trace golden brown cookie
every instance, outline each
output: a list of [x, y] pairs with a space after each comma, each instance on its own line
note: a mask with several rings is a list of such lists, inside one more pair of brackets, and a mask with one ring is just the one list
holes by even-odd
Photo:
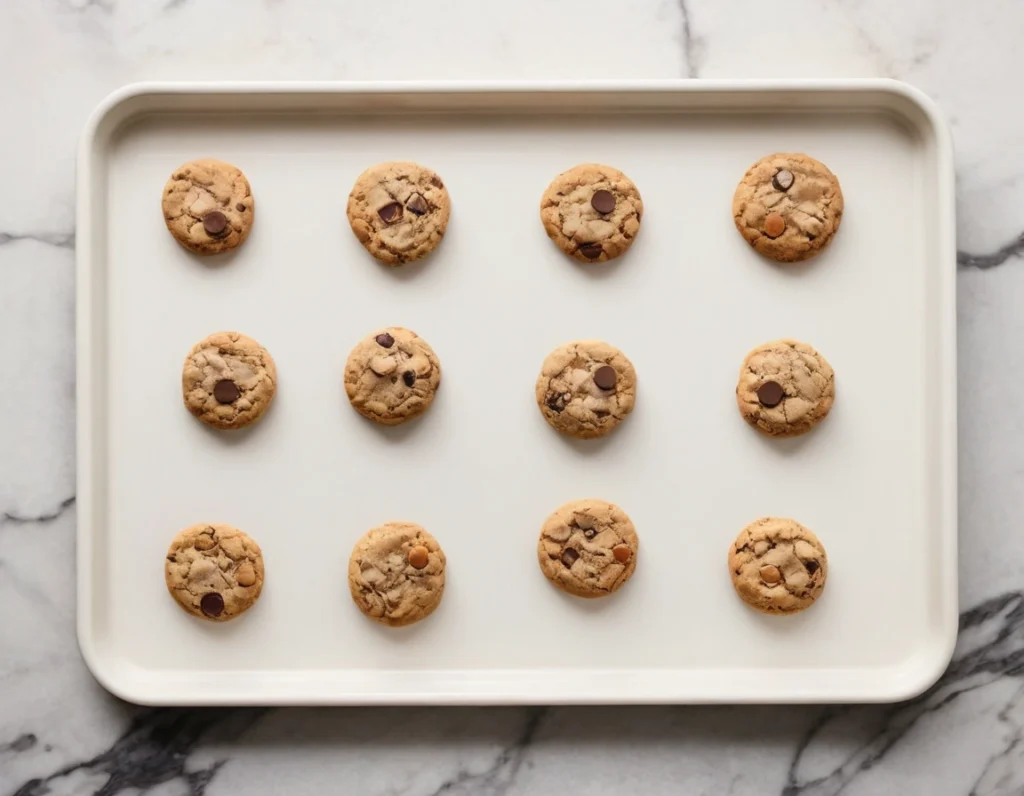
[[351, 404], [359, 413], [372, 420], [387, 425], [399, 424], [418, 416], [427, 410], [432, 403], [441, 379], [441, 367], [438, 357], [428, 343], [410, 330], [400, 327], [389, 327], [374, 332], [358, 343], [349, 354], [344, 373], [344, 388]]
[[637, 188], [627, 176], [617, 169], [602, 164], [588, 163], [576, 166], [558, 175], [547, 188], [542, 196], [540, 210], [541, 220], [548, 235], [562, 251], [584, 263], [603, 262], [620, 256], [631, 246], [639, 230], [644, 205]]
[[442, 598], [445, 584], [446, 557], [436, 539], [418, 524], [404, 522], [390, 522], [370, 530], [357, 542], [350, 557], [348, 582], [353, 600], [359, 609], [370, 618], [393, 627], [408, 625], [426, 618], [435, 610]]
[[736, 399], [741, 414], [748, 423], [763, 433], [776, 437], [789, 437], [805, 433], [827, 416], [833, 404], [835, 392], [834, 372], [826, 359], [811, 346], [795, 340], [784, 339], [763, 344], [748, 353], [742, 365], [736, 390]]
[[176, 240], [184, 247], [198, 254], [209, 255], [221, 253], [239, 246], [248, 236], [254, 220], [254, 201], [248, 181], [242, 171], [230, 164], [212, 159], [203, 159], [186, 163], [173, 172], [163, 191], [162, 210], [166, 226]]
[[372, 166], [359, 176], [348, 198], [347, 215], [353, 232], [362, 245], [377, 259], [392, 266], [397, 266], [419, 259], [435, 249], [444, 235], [450, 215], [450, 197], [441, 178], [431, 170], [413, 162], [386, 162]]
[[170, 594], [185, 611], [195, 616], [214, 621], [225, 621], [235, 618], [250, 608], [260, 596], [264, 580], [264, 565], [260, 546], [243, 532], [229, 525], [215, 523], [194, 525], [180, 532], [172, 541], [165, 560], [165, 581]]
[[789, 262], [812, 258], [828, 245], [839, 228], [844, 208], [843, 195], [837, 178], [824, 164], [805, 154], [793, 153], [779, 153], [765, 157], [749, 168], [736, 189], [732, 207], [735, 224], [741, 235], [760, 253], [777, 261]]
[[268, 351], [254, 340], [238, 332], [229, 331], [212, 334], [192, 347], [185, 361], [182, 376], [183, 397], [186, 408], [202, 422], [219, 429], [238, 429], [256, 421], [265, 413], [276, 393], [277, 372], [275, 364]]
[[772, 614], [792, 614], [808, 608], [822, 593], [828, 573], [828, 562], [825, 550], [819, 539], [808, 529], [791, 519], [766, 517], [753, 522], [742, 530], [729, 550], [728, 565], [733, 584], [740, 597], [751, 606], [762, 612]]
[[538, 543], [537, 554], [541, 572], [557, 587], [576, 596], [591, 598], [606, 596], [618, 590], [632, 575], [635, 569], [639, 542], [633, 523], [623, 510], [614, 504], [598, 499], [570, 501], [557, 509], [544, 523]]
[[558, 431], [582, 439], [601, 437], [609, 433], [620, 424], [633, 409], [636, 390], [636, 373], [630, 360], [618, 349], [602, 341], [582, 340], [560, 346], [550, 353], [544, 361], [535, 386], [535, 395], [539, 409], [547, 422]]

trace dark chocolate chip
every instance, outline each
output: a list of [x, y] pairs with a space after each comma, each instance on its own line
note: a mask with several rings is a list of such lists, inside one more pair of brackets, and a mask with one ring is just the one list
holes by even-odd
[[601, 389], [606, 391], [611, 390], [615, 387], [617, 380], [617, 374], [614, 368], [608, 365], [603, 365], [596, 370], [593, 376], [595, 384]]
[[414, 193], [406, 202], [406, 206], [410, 211], [419, 216], [424, 215], [429, 209], [429, 205], [422, 195], [418, 193]]
[[794, 182], [794, 176], [791, 171], [784, 169], [779, 169], [772, 178], [772, 184], [778, 191], [786, 192], [791, 188]]
[[386, 332], [379, 334], [374, 338], [377, 344], [385, 348], [391, 348], [395, 342], [393, 336]]
[[566, 403], [566, 398], [565, 394], [558, 393], [547, 396], [546, 405], [555, 412], [560, 412], [564, 411]]
[[200, 605], [201, 610], [206, 616], [213, 617], [219, 616], [223, 611], [225, 606], [223, 598], [220, 594], [211, 592], [206, 594], [201, 598]]
[[378, 214], [382, 221], [386, 223], [392, 223], [402, 218], [403, 212], [401, 204], [397, 202], [392, 202], [377, 210]]
[[413, 386], [416, 380], [416, 374], [411, 370], [406, 370], [402, 375], [403, 382], [409, 387]]
[[436, 175], [431, 175], [430, 180], [431, 184], [438, 188], [443, 188], [444, 185], [440, 177]]
[[757, 394], [759, 402], [764, 406], [768, 408], [775, 407], [783, 401], [785, 394], [781, 385], [773, 381], [767, 381], [758, 387]]
[[596, 529], [592, 528], [588, 528], [583, 531], [585, 538], [592, 539], [597, 533]]
[[595, 259], [601, 256], [603, 252], [603, 248], [600, 243], [590, 242], [592, 243], [586, 243], [581, 245], [578, 250], [586, 257], [590, 259]]
[[561, 561], [567, 568], [571, 568], [574, 563], [580, 558], [579, 552], [572, 548], [566, 548], [561, 555]]
[[202, 220], [203, 226], [207, 234], [214, 237], [218, 237], [224, 235], [228, 230], [228, 220], [224, 213], [217, 211], [212, 211], [204, 216]]
[[598, 212], [602, 214], [607, 214], [612, 212], [617, 204], [614, 196], [609, 190], [598, 190], [593, 195], [591, 201], [592, 207]]
[[816, 560], [813, 560], [805, 562], [805, 566], [809, 574], [812, 574], [818, 570], [820, 565]]
[[222, 379], [217, 382], [214, 387], [214, 398], [221, 404], [228, 404], [232, 403], [240, 397], [241, 392], [235, 382], [229, 379]]
[[246, 208], [244, 204], [240, 202], [236, 204], [236, 210], [240, 212], [244, 212]]

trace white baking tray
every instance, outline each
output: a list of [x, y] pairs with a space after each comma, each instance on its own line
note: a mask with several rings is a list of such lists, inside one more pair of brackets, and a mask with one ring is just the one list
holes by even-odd
[[[613, 703], [897, 700], [934, 683], [951, 656], [957, 628], [953, 163], [949, 135], [930, 101], [914, 88], [886, 80], [835, 82], [674, 82], [594, 84], [163, 84], [128, 87], [106, 100], [89, 121], [80, 151], [78, 217], [79, 640], [90, 669], [110, 691], [139, 703]], [[733, 228], [730, 198], [746, 167], [774, 151], [805, 151], [827, 163], [840, 177], [847, 205], [842, 229], [827, 252], [809, 263], [778, 267], [756, 255]], [[345, 221], [346, 193], [365, 166], [388, 158], [418, 160], [441, 173], [454, 201], [449, 231], [435, 256], [399, 270], [379, 266], [362, 250]], [[394, 631], [364, 619], [349, 600], [345, 567], [353, 542], [369, 527], [393, 519], [416, 521], [435, 534], [448, 554], [448, 587], [438, 612], [417, 626]], [[535, 561], [536, 538], [545, 516], [566, 500], [592, 496], [615, 501], [631, 515], [642, 541], [636, 575], [620, 593], [597, 602], [570, 598], [547, 584]], [[576, 337], [607, 339], [631, 357], [640, 378], [635, 412], [617, 432], [601, 441], [572, 442], [547, 427], [533, 401], [535, 375], [549, 350]], [[629, 254], [606, 265], [578, 265], [551, 245], [537, 217], [541, 192], [556, 173], [585, 160], [613, 164], [634, 179], [646, 202], [642, 231]], [[195, 621], [168, 598], [162, 577], [165, 548], [179, 528], [205, 521], [229, 522], [249, 532], [263, 548], [268, 579], [257, 607], [227, 625]], [[813, 610], [788, 618], [760, 616], [735, 597], [726, 569], [726, 549], [743, 525], [762, 515], [793, 516], [819, 534], [830, 556], [828, 589]], [[827, 422], [794, 440], [767, 440], [741, 421], [732, 395], [740, 363], [751, 346], [788, 335], [818, 347], [837, 372], [837, 402]], [[179, 368], [193, 342], [221, 329], [237, 329], [261, 341], [277, 360], [281, 388], [271, 412], [251, 431], [216, 434], [195, 421], [181, 405]], [[407, 325], [428, 339], [444, 365], [443, 383], [433, 408], [417, 422], [386, 430], [361, 419], [345, 401], [340, 381], [347, 352], [363, 335], [383, 325]], [[258, 203], [253, 234], [237, 253], [212, 260], [193, 257], [167, 235], [159, 209], [160, 191], [173, 167], [196, 157], [224, 158], [245, 170]]]

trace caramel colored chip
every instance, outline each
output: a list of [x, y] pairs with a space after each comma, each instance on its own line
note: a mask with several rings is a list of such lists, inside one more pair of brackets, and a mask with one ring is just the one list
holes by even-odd
[[773, 584], [778, 583], [781, 579], [781, 572], [776, 566], [768, 565], [760, 568], [759, 573], [762, 580], [769, 584]]
[[613, 548], [613, 554], [616, 560], [621, 563], [627, 563], [631, 557], [632, 552], [628, 545], [620, 544]]
[[411, 565], [418, 569], [423, 569], [428, 564], [429, 552], [427, 548], [423, 546], [416, 546], [411, 548], [408, 554], [408, 560]]
[[765, 218], [764, 227], [764, 231], [767, 236], [771, 238], [777, 238], [782, 234], [786, 226], [785, 221], [779, 213], [771, 213]]

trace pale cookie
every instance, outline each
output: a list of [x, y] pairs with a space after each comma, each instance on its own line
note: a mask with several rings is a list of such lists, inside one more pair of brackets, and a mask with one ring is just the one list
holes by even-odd
[[749, 168], [736, 189], [732, 207], [735, 224], [740, 233], [759, 253], [778, 261], [787, 262], [803, 260], [813, 257], [828, 245], [839, 228], [844, 207], [843, 195], [837, 178], [824, 164], [804, 154], [778, 153], [764, 158]]
[[825, 358], [809, 345], [795, 340], [784, 339], [763, 344], [748, 353], [742, 365], [736, 390], [736, 399], [741, 414], [748, 423], [763, 433], [775, 437], [789, 437], [805, 433], [827, 416], [832, 406], [835, 394], [834, 372]]
[[277, 373], [275, 364], [268, 351], [253, 339], [237, 332], [229, 331], [213, 334], [196, 344], [186, 357], [182, 375], [182, 392], [186, 408], [202, 422], [219, 429], [238, 429], [257, 421], [268, 408], [276, 392]]
[[418, 416], [427, 410], [433, 401], [441, 379], [441, 366], [436, 354], [427, 342], [410, 330], [400, 327], [389, 327], [373, 333], [357, 344], [350, 353], [344, 369], [344, 387], [350, 403], [359, 413], [372, 420], [387, 425], [395, 425]]
[[162, 203], [163, 216], [168, 230], [182, 246], [198, 254], [207, 255], [217, 254], [234, 248], [241, 244], [249, 234], [254, 218], [254, 201], [249, 184], [244, 174], [236, 166], [213, 159], [203, 159], [186, 163], [173, 172], [164, 189]]
[[445, 584], [446, 557], [435, 538], [418, 524], [404, 522], [391, 522], [371, 529], [356, 544], [350, 557], [348, 581], [352, 597], [358, 608], [369, 617], [392, 627], [408, 625], [426, 618], [436, 609], [442, 598]]
[[623, 510], [615, 505], [596, 498], [567, 502], [549, 517], [542, 528], [537, 548], [538, 562], [543, 573], [554, 585], [567, 592], [585, 598], [601, 597], [615, 592], [630, 578], [635, 570], [639, 541], [632, 522]]
[[581, 340], [562, 345], [550, 353], [544, 361], [535, 388], [537, 404], [546, 421], [555, 429], [565, 434], [582, 439], [601, 437], [611, 432], [633, 409], [636, 390], [636, 374], [631, 362], [621, 351], [605, 342], [594, 340]]
[[772, 614], [792, 614], [808, 608], [822, 593], [827, 576], [828, 564], [826, 553], [819, 539], [808, 529], [791, 519], [766, 517], [751, 523], [739, 535], [729, 550], [728, 565], [734, 588], [744, 601], [761, 612]]
[[243, 532], [229, 525], [214, 523], [195, 525], [180, 532], [171, 543], [165, 562], [165, 578], [167, 587], [171, 595], [185, 611], [195, 616], [215, 621], [225, 621], [235, 618], [250, 608], [260, 596], [264, 580], [264, 563], [259, 545]]
[[637, 188], [625, 174], [611, 166], [589, 163], [579, 165], [558, 175], [546, 189], [541, 199], [540, 214], [546, 232], [559, 248], [579, 261], [589, 263], [602, 262], [621, 256], [631, 245], [639, 230], [644, 205]]
[[393, 266], [401, 265], [425, 256], [439, 244], [445, 232], [450, 214], [450, 198], [441, 178], [431, 170], [412, 162], [386, 162], [372, 166], [359, 176], [348, 198], [347, 216], [355, 236], [376, 259]]

